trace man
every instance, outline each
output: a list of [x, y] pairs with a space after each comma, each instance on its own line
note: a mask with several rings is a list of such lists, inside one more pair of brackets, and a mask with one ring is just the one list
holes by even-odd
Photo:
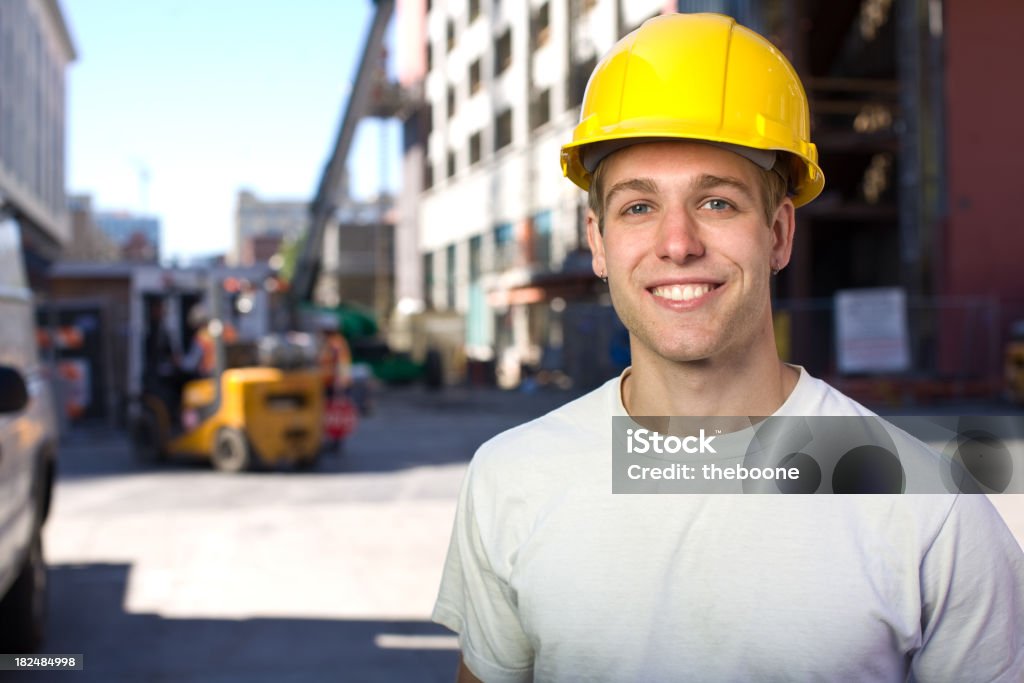
[[[191, 378], [206, 377], [212, 377], [216, 371], [216, 340], [210, 328], [211, 315], [205, 303], [199, 302], [191, 307], [188, 314], [188, 323], [191, 330], [191, 338], [188, 351], [182, 361], [182, 368]], [[220, 327], [220, 332], [224, 343], [231, 344], [237, 340], [237, 332], [230, 322], [222, 321], [217, 323]]]
[[500, 435], [480, 448], [466, 475], [434, 619], [460, 634], [460, 681], [670, 681], [1019, 681], [1024, 679], [1024, 556], [984, 495], [872, 496], [612, 495], [612, 416], [867, 416], [869, 411], [799, 368], [781, 362], [774, 345], [769, 280], [790, 261], [797, 207], [815, 198], [825, 183], [809, 135], [807, 100], [793, 68], [768, 41], [721, 15], [671, 15], [653, 19], [615, 45], [592, 74], [573, 141], [563, 148], [563, 170], [589, 194], [588, 233], [596, 275], [607, 278], [615, 310], [629, 330], [633, 366], [601, 388], [539, 419]]
[[180, 392], [178, 385], [179, 364], [165, 320], [166, 307], [163, 299], [156, 298], [146, 301], [148, 314], [144, 345], [143, 382], [146, 391], [161, 396], [173, 406]]
[[320, 331], [318, 361], [323, 379], [325, 400], [329, 401], [337, 397], [345, 395], [351, 384], [351, 378], [352, 360], [350, 347], [343, 334], [339, 331], [337, 320], [326, 318], [320, 322]]
[[350, 346], [338, 328], [338, 320], [328, 315], [319, 321], [319, 341], [318, 362], [321, 372], [324, 395], [324, 431], [331, 451], [339, 454], [344, 442], [343, 439], [350, 433], [354, 425], [354, 408], [348, 395], [352, 385], [352, 362]]

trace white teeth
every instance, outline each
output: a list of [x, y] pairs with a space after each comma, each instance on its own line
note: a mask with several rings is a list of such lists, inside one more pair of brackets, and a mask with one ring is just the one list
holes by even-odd
[[714, 287], [709, 284], [702, 284], [700, 285], [681, 285], [662, 286], [654, 288], [651, 292], [656, 296], [676, 301], [689, 301], [701, 297], [711, 291]]

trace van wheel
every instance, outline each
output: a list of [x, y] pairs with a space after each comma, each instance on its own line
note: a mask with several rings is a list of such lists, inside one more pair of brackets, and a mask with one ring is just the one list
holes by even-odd
[[41, 530], [37, 530], [24, 564], [6, 596], [0, 602], [0, 651], [11, 653], [26, 653], [35, 651], [41, 643], [45, 632], [47, 608], [47, 570], [43, 554]]
[[164, 459], [164, 455], [160, 438], [160, 432], [155, 415], [147, 410], [133, 422], [131, 429], [131, 442], [134, 455], [139, 462], [150, 465], [159, 462]]
[[240, 430], [229, 428], [223, 428], [218, 432], [212, 457], [214, 467], [222, 472], [236, 473], [250, 469], [253, 464], [252, 450], [245, 435]]

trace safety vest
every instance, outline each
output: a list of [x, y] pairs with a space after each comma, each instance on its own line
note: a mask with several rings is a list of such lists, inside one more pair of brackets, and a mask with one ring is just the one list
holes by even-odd
[[[196, 332], [196, 341], [200, 345], [202, 352], [198, 370], [203, 376], [212, 376], [216, 368], [216, 343], [214, 338], [204, 326]], [[225, 323], [222, 334], [224, 343], [233, 343], [237, 338], [237, 334], [233, 326]]]
[[319, 363], [325, 387], [344, 386], [348, 385], [349, 372], [351, 365], [351, 354], [348, 344], [341, 334], [330, 334], [323, 343], [319, 357]]

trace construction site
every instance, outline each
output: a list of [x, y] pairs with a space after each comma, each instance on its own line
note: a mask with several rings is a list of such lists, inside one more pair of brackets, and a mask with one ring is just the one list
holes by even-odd
[[[281, 253], [256, 265], [218, 274], [247, 284], [243, 301], [277, 310], [247, 334], [308, 329], [310, 310], [329, 311], [360, 329], [357, 353], [378, 366], [383, 358], [397, 359], [403, 380], [423, 375], [428, 362], [439, 385], [594, 387], [629, 364], [628, 337], [611, 306], [607, 288], [593, 273], [585, 233], [586, 197], [559, 173], [559, 146], [572, 136], [589, 74], [616, 40], [659, 13], [708, 11], [730, 14], [777, 44], [802, 77], [810, 101], [812, 134], [827, 181], [822, 196], [798, 212], [794, 260], [774, 281], [773, 306], [779, 355], [861, 399], [908, 405], [957, 398], [1013, 398], [1023, 392], [1019, 338], [1024, 317], [1024, 282], [1016, 275], [1024, 241], [1011, 212], [999, 210], [1014, 193], [1024, 143], [1012, 118], [1018, 94], [992, 84], [1013, 78], [1009, 28], [1023, 9], [1009, 0], [972, 5], [963, 0], [716, 0], [550, 0], [525, 2], [383, 0], [373, 3], [349, 91], [314, 194], [304, 205], [305, 223], [281, 277]], [[60, 256], [60, 243], [79, 239], [67, 229], [66, 215], [16, 191], [5, 190], [7, 210], [19, 221], [31, 281], [40, 303], [38, 321], [55, 341], [63, 328], [85, 321], [73, 336], [86, 348], [51, 352], [73, 356], [91, 379], [89, 416], [122, 422], [132, 392], [129, 366], [116, 362], [144, 320], [133, 266], [80, 263]], [[395, 121], [401, 130], [400, 185], [391, 196], [356, 203], [349, 194], [352, 143], [359, 125], [370, 119]], [[85, 281], [118, 290], [110, 297], [82, 293]]]

